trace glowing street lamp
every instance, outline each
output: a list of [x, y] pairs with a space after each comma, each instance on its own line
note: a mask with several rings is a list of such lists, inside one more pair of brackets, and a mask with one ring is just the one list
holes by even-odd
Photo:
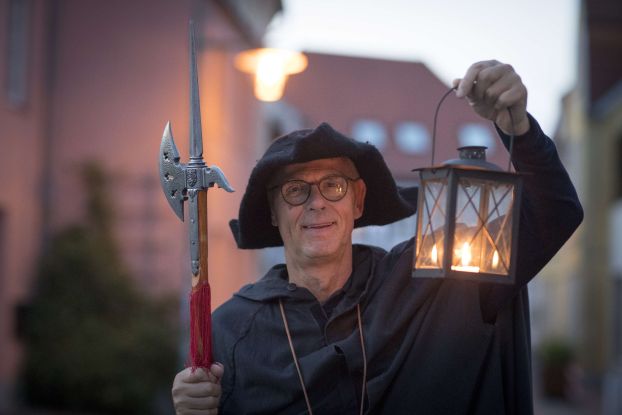
[[270, 102], [279, 100], [282, 96], [287, 79], [289, 75], [300, 73], [307, 67], [307, 57], [302, 53], [272, 48], [260, 48], [242, 52], [236, 56], [235, 61], [236, 68], [243, 72], [253, 74], [254, 76], [254, 91], [256, 98], [262, 101]]

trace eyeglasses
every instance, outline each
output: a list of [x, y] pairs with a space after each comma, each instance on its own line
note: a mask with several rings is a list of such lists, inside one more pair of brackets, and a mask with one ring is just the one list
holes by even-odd
[[361, 178], [351, 178], [341, 175], [330, 175], [313, 182], [309, 182], [302, 180], [289, 180], [279, 185], [273, 186], [267, 190], [272, 191], [280, 186], [281, 194], [285, 202], [293, 206], [298, 206], [303, 204], [309, 199], [311, 192], [311, 186], [316, 185], [320, 193], [326, 200], [334, 202], [338, 201], [344, 198], [348, 189], [348, 181], [355, 181]]

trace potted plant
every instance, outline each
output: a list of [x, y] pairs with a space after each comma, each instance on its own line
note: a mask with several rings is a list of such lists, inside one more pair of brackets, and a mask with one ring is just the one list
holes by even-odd
[[565, 339], [558, 337], [545, 340], [541, 343], [538, 349], [538, 356], [541, 368], [542, 389], [543, 387], [544, 396], [563, 399], [567, 398], [567, 393], [569, 380], [568, 377], [569, 369], [574, 361], [575, 354], [572, 345]]

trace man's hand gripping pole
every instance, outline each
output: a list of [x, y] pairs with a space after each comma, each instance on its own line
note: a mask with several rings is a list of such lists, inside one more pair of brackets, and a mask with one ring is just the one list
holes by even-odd
[[192, 22], [190, 22], [190, 77], [191, 81], [190, 148], [190, 158], [187, 164], [180, 163], [179, 153], [173, 138], [170, 122], [166, 124], [161, 142], [159, 166], [161, 184], [167, 200], [175, 213], [183, 222], [184, 218], [184, 202], [188, 201], [188, 209], [190, 218], [189, 231], [192, 278], [192, 288], [190, 300], [190, 334], [191, 339], [189, 364], [194, 370], [198, 367], [209, 368], [212, 362], [211, 337], [211, 323], [210, 288], [208, 278], [207, 190], [215, 185], [229, 192], [233, 191], [221, 170], [217, 166], [207, 167], [203, 160], [203, 152], [196, 56], [195, 34]]

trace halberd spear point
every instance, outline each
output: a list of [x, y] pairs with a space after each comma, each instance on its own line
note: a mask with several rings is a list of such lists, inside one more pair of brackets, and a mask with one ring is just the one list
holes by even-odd
[[180, 156], [174, 141], [170, 121], [166, 124], [161, 142], [159, 166], [161, 184], [166, 198], [176, 215], [184, 221], [184, 202], [188, 202], [188, 209], [190, 218], [189, 232], [192, 279], [191, 306], [191, 343], [190, 364], [194, 370], [198, 367], [208, 368], [212, 364], [211, 341], [210, 289], [208, 280], [207, 251], [207, 190], [215, 185], [229, 192], [233, 191], [221, 170], [215, 166], [208, 167], [203, 160], [202, 130], [196, 58], [196, 48], [194, 26], [190, 21], [190, 156], [188, 164], [180, 163]]

